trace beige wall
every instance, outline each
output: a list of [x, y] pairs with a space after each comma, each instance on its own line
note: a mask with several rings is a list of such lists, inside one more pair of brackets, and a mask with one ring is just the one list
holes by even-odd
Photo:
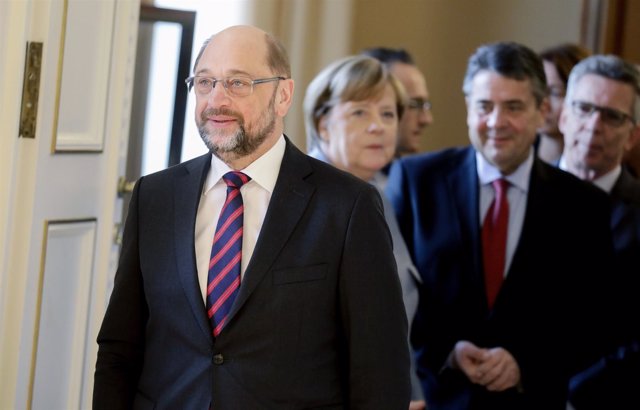
[[[545, 47], [568, 41], [579, 42], [582, 0], [352, 0], [352, 32], [343, 38], [349, 44], [347, 53], [355, 53], [366, 47], [380, 45], [407, 48], [414, 56], [418, 65], [425, 73], [434, 105], [435, 122], [427, 131], [423, 146], [426, 151], [450, 146], [467, 144], [466, 115], [461, 85], [468, 57], [480, 44], [502, 40], [509, 40], [521, 42], [538, 51]], [[320, 64], [315, 70], [307, 65], [301, 72], [293, 72], [297, 79], [296, 104], [301, 106], [306, 86], [315, 73], [322, 68], [322, 59], [313, 59]], [[301, 120], [295, 120], [288, 123], [288, 134], [296, 135], [295, 140], [300, 147], [305, 148], [299, 136], [304, 134]], [[344, 7], [342, 0], [324, 0], [325, 7]], [[307, 48], [325, 48], [311, 40]], [[302, 116], [301, 110], [294, 110], [291, 115]], [[326, 21], [330, 28], [335, 21]], [[341, 55], [330, 56], [336, 58]]]
[[285, 121], [285, 131], [295, 144], [303, 150], [307, 149], [302, 107], [305, 91], [308, 84], [321, 69], [332, 61], [351, 53], [352, 0], [251, 0], [249, 22], [273, 33], [283, 42], [289, 54], [293, 77], [295, 81], [294, 101]]

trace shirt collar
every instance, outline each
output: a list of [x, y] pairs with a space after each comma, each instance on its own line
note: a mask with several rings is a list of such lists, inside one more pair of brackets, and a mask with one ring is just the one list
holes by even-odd
[[[265, 153], [241, 171], [250, 177], [252, 180], [270, 193], [273, 193], [276, 182], [284, 155], [286, 144], [283, 134], [281, 135], [275, 144]], [[211, 154], [211, 166], [203, 190], [205, 196], [215, 185], [221, 181], [223, 175], [230, 171], [234, 171], [229, 166], [213, 154]]]
[[496, 167], [488, 162], [480, 152], [476, 151], [476, 165], [478, 175], [481, 185], [491, 184], [495, 179], [504, 178], [512, 185], [524, 192], [528, 192], [529, 181], [534, 159], [534, 153], [533, 149], [530, 149], [528, 156], [518, 167], [514, 172], [506, 176], [502, 175]]
[[618, 165], [617, 167], [605, 174], [600, 177], [593, 180], [592, 183], [609, 194], [612, 190], [622, 171], [621, 165]]
[[[622, 171], [621, 165], [620, 164], [607, 173], [600, 177], [595, 179], [591, 182], [599, 188], [608, 193], [612, 192], [613, 186], [614, 186]], [[559, 164], [559, 168], [567, 172], [571, 173], [568, 169], [564, 154], [560, 159]]]

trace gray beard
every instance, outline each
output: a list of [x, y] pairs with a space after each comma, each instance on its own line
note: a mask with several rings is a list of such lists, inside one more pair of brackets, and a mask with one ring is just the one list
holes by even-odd
[[198, 126], [199, 133], [209, 151], [217, 157], [224, 161], [233, 160], [247, 156], [255, 152], [275, 129], [276, 119], [274, 108], [276, 93], [274, 92], [266, 112], [259, 118], [256, 125], [258, 129], [253, 133], [247, 133], [243, 119], [233, 112], [226, 109], [210, 109], [203, 112], [201, 116], [202, 124], [206, 124], [206, 118], [211, 115], [230, 115], [235, 116], [238, 120], [239, 128], [234, 134], [220, 143], [214, 143], [207, 132], [204, 125]]

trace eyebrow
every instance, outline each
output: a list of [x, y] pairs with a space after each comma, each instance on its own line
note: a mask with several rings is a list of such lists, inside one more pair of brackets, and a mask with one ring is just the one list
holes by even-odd
[[496, 105], [520, 104], [526, 104], [526, 101], [521, 99], [512, 99], [501, 101], [496, 101], [489, 99], [478, 99], [474, 101], [476, 102], [474, 103], [490, 103]]
[[[223, 77], [233, 76], [234, 75], [241, 75], [245, 76], [250, 77], [252, 76], [247, 72], [242, 70], [236, 69], [230, 69]], [[211, 70], [207, 69], [208, 68], [204, 68], [199, 70], [195, 73], [195, 75], [206, 76], [210, 76]]]
[[[345, 101], [345, 103], [348, 103], [350, 108], [357, 108], [368, 107], [377, 103], [369, 99], [365, 100], [359, 101]], [[396, 108], [396, 104], [395, 103], [389, 104], [384, 103], [386, 104], [380, 105], [380, 108], [386, 109], [387, 108], [391, 108], [395, 109]]]

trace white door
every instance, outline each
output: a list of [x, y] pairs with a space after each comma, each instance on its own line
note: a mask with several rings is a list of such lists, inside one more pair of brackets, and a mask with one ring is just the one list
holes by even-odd
[[[121, 207], [116, 195], [117, 177], [124, 172], [140, 0], [1, 0], [0, 5], [0, 193], [0, 364], [0, 409], [90, 409], [96, 350], [95, 340], [111, 287], [118, 251], [114, 241], [115, 225], [120, 222]], [[41, 63], [34, 57], [28, 59], [41, 68], [40, 81], [32, 79], [31, 84], [39, 84], [37, 112], [31, 139], [28, 126], [20, 128], [26, 42], [42, 43]]]

